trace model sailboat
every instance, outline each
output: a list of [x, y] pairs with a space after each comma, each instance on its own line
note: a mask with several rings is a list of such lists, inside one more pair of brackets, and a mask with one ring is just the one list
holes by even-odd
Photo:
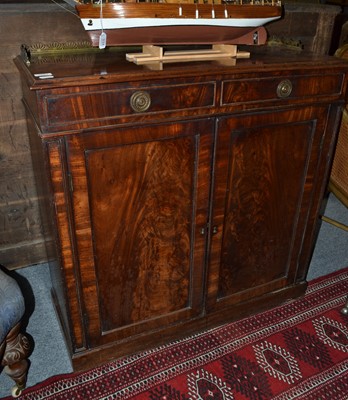
[[93, 46], [101, 46], [137, 45], [152, 44], [156, 45], [187, 44], [264, 44], [267, 36], [264, 25], [281, 17], [282, 9], [280, 2], [276, 0], [198, 0], [190, 2], [186, 0], [164, 0], [160, 2], [137, 2], [133, 1], [119, 2], [112, 0], [97, 1], [93, 0], [64, 0], [72, 4], [74, 4], [84, 28], [90, 36]]

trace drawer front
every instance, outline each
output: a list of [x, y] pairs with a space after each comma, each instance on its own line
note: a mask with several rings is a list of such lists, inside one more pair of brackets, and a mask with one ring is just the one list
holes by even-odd
[[123, 88], [99, 91], [89, 91], [73, 93], [53, 94], [46, 95], [44, 99], [45, 108], [44, 112], [46, 121], [46, 127], [51, 128], [61, 126], [71, 126], [85, 124], [93, 125], [93, 121], [106, 125], [112, 124], [112, 120], [116, 118], [128, 116], [137, 116], [141, 115], [208, 107], [214, 106], [215, 98], [215, 82], [203, 82], [205, 83], [185, 84], [181, 84], [169, 86], [154, 86], [134, 88]]
[[342, 92], [342, 88], [344, 76], [338, 74], [322, 76], [317, 75], [309, 76], [270, 77], [250, 79], [248, 80], [244, 78], [223, 81], [222, 88], [221, 106], [243, 104], [252, 106], [255, 103], [261, 104], [265, 102], [275, 102], [289, 100], [293, 101], [296, 100], [305, 101], [314, 98], [329, 96], [340, 96]]

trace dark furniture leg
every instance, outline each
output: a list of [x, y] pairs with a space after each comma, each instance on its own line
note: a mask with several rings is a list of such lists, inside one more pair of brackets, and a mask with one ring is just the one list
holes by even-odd
[[12, 397], [18, 397], [26, 386], [27, 374], [29, 366], [29, 363], [27, 359], [31, 350], [30, 343], [26, 335], [20, 332], [20, 323], [14, 326], [7, 335], [4, 342], [4, 352], [2, 362], [3, 367], [4, 365], [4, 372], [15, 381], [16, 385], [12, 390]]

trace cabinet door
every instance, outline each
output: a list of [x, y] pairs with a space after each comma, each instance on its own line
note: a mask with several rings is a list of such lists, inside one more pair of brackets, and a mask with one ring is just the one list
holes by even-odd
[[243, 302], [289, 286], [295, 283], [301, 253], [309, 251], [314, 222], [319, 200], [319, 188], [324, 184], [322, 176], [328, 154], [323, 154], [323, 145], [327, 153], [330, 144], [325, 136], [326, 125], [333, 122], [338, 113], [330, 112], [330, 107], [323, 106], [298, 109], [230, 118], [221, 118], [218, 123], [212, 217], [212, 231], [208, 286], [208, 309], [215, 309]]
[[66, 138], [68, 166], [71, 177], [75, 237], [81, 289], [81, 306], [84, 311], [87, 335], [87, 343], [90, 347], [146, 333], [189, 320], [202, 312], [202, 297], [205, 238], [202, 231], [207, 224], [213, 124], [211, 120], [127, 128], [74, 135]]

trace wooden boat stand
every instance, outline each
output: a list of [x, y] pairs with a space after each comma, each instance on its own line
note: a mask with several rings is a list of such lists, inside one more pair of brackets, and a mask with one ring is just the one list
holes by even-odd
[[139, 65], [170, 62], [188, 62], [195, 61], [216, 60], [226, 58], [250, 58], [250, 52], [240, 51], [237, 50], [237, 45], [216, 44], [211, 46], [213, 47], [208, 49], [191, 50], [169, 51], [164, 51], [163, 46], [147, 45], [142, 46], [142, 53], [127, 53], [125, 58], [129, 61]]

